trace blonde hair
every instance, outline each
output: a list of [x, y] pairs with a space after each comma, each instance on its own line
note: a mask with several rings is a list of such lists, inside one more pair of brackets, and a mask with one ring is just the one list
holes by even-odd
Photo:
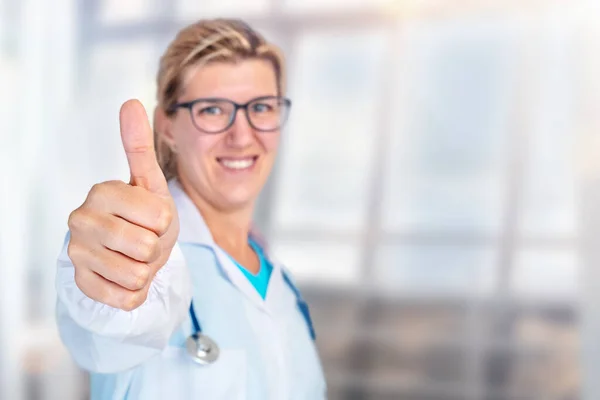
[[[193, 70], [209, 63], [218, 62], [228, 62], [233, 63], [249, 59], [263, 59], [269, 61], [273, 66], [277, 83], [277, 88], [280, 95], [285, 94], [285, 63], [283, 55], [278, 47], [266, 41], [264, 37], [242, 21], [237, 19], [212, 19], [199, 21], [182, 29], [170, 44], [161, 58], [157, 78], [157, 106], [168, 116], [172, 115], [171, 107], [175, 105]], [[154, 139], [158, 162], [167, 180], [177, 176], [176, 156], [157, 130], [155, 125]]]

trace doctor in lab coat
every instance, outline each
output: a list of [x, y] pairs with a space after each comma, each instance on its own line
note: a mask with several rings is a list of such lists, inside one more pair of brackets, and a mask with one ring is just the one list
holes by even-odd
[[[84, 203], [70, 214], [67, 239], [57, 262], [57, 319], [61, 338], [77, 363], [91, 374], [91, 399], [170, 399], [316, 400], [326, 398], [326, 387], [314, 340], [312, 321], [292, 278], [252, 228], [252, 216], [256, 200], [271, 171], [291, 102], [285, 96], [284, 60], [279, 50], [240, 20], [202, 20], [180, 31], [161, 58], [157, 81], [158, 99], [152, 132], [143, 105], [134, 99], [123, 104], [120, 113], [121, 136], [131, 173], [130, 182], [110, 181], [93, 185]], [[217, 361], [203, 365], [195, 362], [186, 349], [186, 339], [198, 330], [192, 321], [195, 315], [202, 332], [219, 346]]]

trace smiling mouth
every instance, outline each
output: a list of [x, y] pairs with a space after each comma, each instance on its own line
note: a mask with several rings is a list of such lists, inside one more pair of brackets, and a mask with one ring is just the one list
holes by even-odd
[[221, 157], [217, 157], [217, 162], [227, 169], [237, 171], [247, 170], [253, 167], [258, 159], [258, 156], [251, 156], [249, 157], [239, 158]]

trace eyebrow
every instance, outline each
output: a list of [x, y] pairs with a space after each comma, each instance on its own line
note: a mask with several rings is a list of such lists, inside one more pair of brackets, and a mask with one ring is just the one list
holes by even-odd
[[243, 102], [237, 101], [231, 98], [219, 96], [210, 96], [196, 97], [191, 99], [178, 102], [178, 104], [183, 104], [190, 103], [203, 100], [206, 101], [225, 101], [237, 103], [242, 104], [250, 102], [264, 98], [275, 97], [284, 97], [277, 94], [262, 94], [253, 97]]

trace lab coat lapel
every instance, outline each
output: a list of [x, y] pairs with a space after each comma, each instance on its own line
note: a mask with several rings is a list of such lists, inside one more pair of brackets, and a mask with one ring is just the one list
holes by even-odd
[[227, 253], [219, 247], [215, 245], [214, 249], [219, 265], [225, 273], [233, 285], [241, 292], [256, 306], [261, 309], [266, 311], [265, 303], [254, 287], [249, 281]]
[[250, 233], [251, 238], [260, 246], [263, 252], [264, 256], [268, 259], [272, 266], [272, 271], [264, 301], [268, 310], [273, 311], [280, 307], [284, 307], [284, 303], [281, 301], [285, 292], [288, 288], [282, 276], [283, 268], [282, 264], [276, 258], [272, 256], [267, 242], [257, 229], [253, 227]]
[[265, 250], [265, 255], [269, 260], [273, 267], [264, 302], [266, 303], [266, 308], [272, 312], [282, 307], [286, 307], [282, 300], [286, 290], [288, 289], [282, 275], [282, 265], [277, 260], [273, 258]]
[[211, 249], [214, 253], [218, 262], [218, 266], [227, 279], [245, 296], [256, 306], [262, 310], [267, 311], [265, 303], [256, 290], [244, 275], [226, 252], [217, 246], [201, 214], [195, 205], [187, 195], [179, 183], [176, 179], [171, 179], [168, 184], [178, 212], [180, 225], [180, 230], [178, 241], [182, 243], [190, 243], [204, 246]]

